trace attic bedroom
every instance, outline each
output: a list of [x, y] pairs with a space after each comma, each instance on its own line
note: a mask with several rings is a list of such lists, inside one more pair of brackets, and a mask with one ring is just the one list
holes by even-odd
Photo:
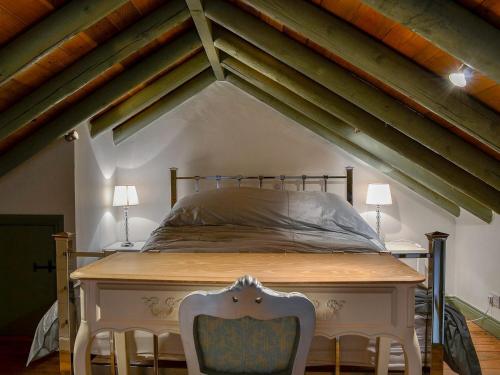
[[0, 274], [0, 374], [150, 375], [165, 374], [425, 374], [500, 375], [500, 0], [0, 0]]

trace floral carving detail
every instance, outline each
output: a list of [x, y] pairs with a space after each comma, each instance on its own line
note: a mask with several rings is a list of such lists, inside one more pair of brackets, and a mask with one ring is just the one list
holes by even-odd
[[328, 301], [324, 302], [314, 299], [316, 300], [312, 300], [316, 310], [316, 315], [318, 320], [328, 320], [334, 317], [343, 307], [347, 302], [344, 300], [329, 299]]
[[173, 297], [168, 297], [161, 301], [159, 297], [142, 297], [142, 299], [147, 307], [148, 307], [152, 315], [156, 317], [162, 318], [166, 318], [170, 316], [173, 312], [182, 299], [177, 299]]

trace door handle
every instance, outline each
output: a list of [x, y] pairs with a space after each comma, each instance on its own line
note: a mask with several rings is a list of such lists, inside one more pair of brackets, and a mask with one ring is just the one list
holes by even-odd
[[33, 272], [37, 272], [39, 270], [45, 269], [50, 273], [55, 269], [55, 265], [54, 267], [51, 260], [48, 260], [48, 261], [46, 265], [38, 265], [35, 261], [33, 264]]

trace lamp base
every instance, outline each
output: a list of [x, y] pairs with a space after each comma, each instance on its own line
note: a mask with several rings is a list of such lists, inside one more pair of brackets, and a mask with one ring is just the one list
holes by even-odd
[[133, 247], [134, 245], [134, 243], [127, 241], [120, 244], [122, 245], [120, 246], [125, 247]]

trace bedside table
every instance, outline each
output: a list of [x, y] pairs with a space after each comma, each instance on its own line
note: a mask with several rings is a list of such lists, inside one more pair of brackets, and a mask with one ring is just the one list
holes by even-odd
[[398, 241], [388, 241], [385, 245], [386, 249], [402, 261], [419, 272], [423, 274], [427, 277], [428, 275], [427, 269], [428, 265], [427, 261], [426, 254], [428, 254], [428, 249], [422, 247], [418, 244], [411, 241], [402, 240]]
[[107, 253], [122, 252], [137, 252], [141, 250], [145, 243], [145, 241], [138, 241], [134, 242], [134, 246], [129, 247], [125, 247], [121, 246], [122, 242], [123, 241], [120, 241], [107, 246], [103, 248], [103, 252]]

